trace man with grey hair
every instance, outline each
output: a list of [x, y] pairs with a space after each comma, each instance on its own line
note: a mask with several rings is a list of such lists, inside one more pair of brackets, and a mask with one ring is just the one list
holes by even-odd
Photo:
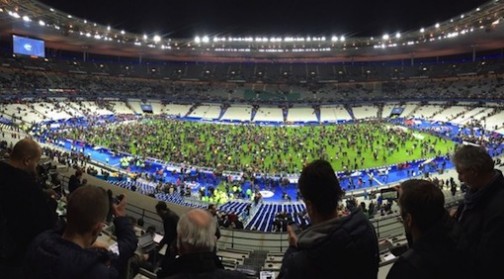
[[504, 254], [504, 178], [501, 171], [494, 169], [494, 162], [486, 150], [482, 147], [471, 145], [463, 145], [457, 149], [452, 159], [461, 182], [465, 183], [468, 189], [463, 201], [459, 206], [454, 214], [457, 221], [461, 224], [469, 239], [470, 246], [470, 254], [473, 255], [473, 266], [470, 267], [482, 278], [490, 277], [497, 272], [501, 272], [500, 267]]
[[173, 266], [173, 275], [167, 278], [173, 279], [192, 278], [227, 278], [231, 279], [240, 278], [246, 278], [244, 274], [234, 271], [225, 270], [218, 267], [219, 260], [213, 251], [217, 240], [215, 235], [216, 225], [212, 217], [207, 211], [200, 209], [193, 209], [182, 216], [179, 221], [177, 227], [177, 244], [179, 255]]

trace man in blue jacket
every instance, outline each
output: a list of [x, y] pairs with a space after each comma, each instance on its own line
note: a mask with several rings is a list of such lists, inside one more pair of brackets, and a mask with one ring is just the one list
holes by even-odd
[[[133, 255], [137, 247], [137, 240], [131, 223], [126, 217], [126, 197], [122, 195], [122, 200], [111, 205], [107, 194], [103, 189], [93, 186], [81, 186], [70, 195], [67, 208], [67, 223], [63, 232], [51, 231], [44, 232], [35, 239], [28, 250], [25, 269], [27, 278], [42, 279], [87, 278], [91, 279], [104, 278], [118, 278], [125, 273], [128, 261]], [[119, 255], [117, 256], [101, 248], [94, 248], [93, 245], [101, 232], [110, 207], [115, 217], [114, 222], [119, 251]]]
[[339, 202], [344, 195], [334, 171], [329, 162], [322, 160], [317, 160], [304, 167], [298, 182], [298, 186], [303, 197], [312, 225], [305, 230], [297, 234], [291, 225], [288, 229], [290, 246], [284, 256], [279, 278], [358, 278], [362, 279], [371, 278], [376, 279], [378, 274], [379, 252], [377, 236], [373, 227], [366, 216], [358, 206], [348, 216], [341, 216], [337, 210]]

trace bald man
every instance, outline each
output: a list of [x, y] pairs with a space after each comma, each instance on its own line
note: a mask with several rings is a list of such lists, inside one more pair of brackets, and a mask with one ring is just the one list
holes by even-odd
[[247, 278], [244, 274], [234, 271], [225, 270], [218, 267], [218, 259], [213, 251], [217, 240], [215, 234], [216, 228], [216, 224], [209, 212], [201, 209], [192, 209], [180, 218], [177, 227], [177, 244], [179, 255], [173, 266], [173, 275], [167, 278], [173, 279], [192, 278], [227, 278], [231, 279], [238, 278]]
[[56, 211], [56, 202], [40, 188], [36, 182], [36, 168], [40, 160], [42, 153], [40, 146], [31, 139], [25, 138], [15, 144], [8, 160], [0, 163], [0, 274], [6, 278], [24, 278], [22, 266], [27, 248], [31, 241], [40, 233], [55, 226], [57, 218]]

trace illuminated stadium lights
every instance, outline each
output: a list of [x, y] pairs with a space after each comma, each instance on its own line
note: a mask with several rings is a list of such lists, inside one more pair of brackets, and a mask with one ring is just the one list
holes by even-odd
[[259, 49], [259, 52], [274, 53], [282, 53], [285, 51], [282, 49]]
[[102, 37], [98, 34], [97, 33], [94, 37], [95, 39], [100, 40]]
[[145, 40], [149, 39], [148, 38], [148, 37], [145, 33], [143, 36], [144, 41]]
[[153, 40], [155, 43], [159, 43], [161, 41], [161, 37], [158, 35], [154, 35]]
[[296, 48], [292, 49], [292, 52], [327, 52], [331, 51], [331, 48]]
[[249, 48], [215, 48], [214, 51], [217, 52], [251, 52], [251, 49]]
[[142, 45], [140, 41], [139, 43], [138, 41], [133, 44], [136, 46], [141, 46]]
[[457, 32], [451, 32], [453, 33], [449, 33], [447, 36], [447, 38], [453, 38], [458, 36], [460, 34]]
[[26, 15], [22, 17], [23, 21], [28, 22], [29, 22], [32, 20], [27, 16]]
[[435, 26], [435, 28], [440, 28], [440, 24], [438, 23], [436, 23]]
[[344, 42], [346, 40], [345, 36], [341, 36], [340, 39], [340, 41]]
[[91, 37], [91, 33], [87, 32], [89, 33], [86, 33], [86, 37]]
[[122, 30], [119, 32], [123, 35], [126, 33], [124, 32], [126, 31]]
[[111, 29], [111, 27], [109, 26], [107, 26], [107, 31], [110, 31]]
[[15, 18], [18, 19], [21, 17], [17, 12], [13, 12], [9, 11], [8, 13], [10, 16]]
[[332, 42], [337, 42], [338, 41], [338, 37], [336, 36], [332, 36], [331, 39]]
[[43, 20], [39, 20], [39, 22], [38, 22], [40, 26], [45, 26], [46, 25], [44, 21]]
[[67, 16], [70, 20], [72, 17], [72, 15], [67, 15]]
[[384, 34], [382, 37], [383, 40], [389, 40], [389, 38], [390, 38], [388, 34]]
[[397, 32], [395, 36], [397, 39], [401, 38], [401, 33], [399, 32]]
[[198, 44], [201, 43], [201, 38], [198, 36], [196, 36], [194, 40], [194, 42]]
[[210, 41], [209, 37], [205, 35], [205, 36], [202, 37], [201, 41], [204, 43], [208, 43]]
[[425, 31], [424, 27], [423, 29], [422, 27], [420, 30], [420, 33], [424, 33]]

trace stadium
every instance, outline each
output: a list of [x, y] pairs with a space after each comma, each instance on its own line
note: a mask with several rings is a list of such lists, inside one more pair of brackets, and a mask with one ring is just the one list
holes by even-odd
[[[388, 189], [409, 178], [423, 178], [435, 181], [446, 192], [446, 207], [456, 205], [462, 198], [462, 192], [450, 194], [450, 180], [458, 178], [450, 158], [457, 145], [468, 144], [484, 146], [500, 167], [504, 149], [504, 28], [502, 24], [504, 5], [499, 1], [487, 2], [459, 16], [416, 30], [374, 37], [355, 37], [338, 34], [314, 36], [242, 36], [198, 35], [190, 39], [129, 32], [77, 17], [37, 1], [2, 1], [0, 8], [0, 42], [2, 62], [0, 66], [0, 117], [2, 140], [7, 145], [27, 136], [33, 137], [43, 146], [46, 160], [54, 165], [55, 175], [46, 182], [65, 193], [70, 176], [79, 168], [84, 170], [87, 182], [128, 196], [131, 216], [155, 227], [162, 234], [162, 225], [154, 210], [157, 201], [166, 201], [177, 214], [214, 204], [218, 207], [222, 234], [217, 251], [227, 269], [242, 270], [254, 278], [279, 271], [283, 254], [288, 246], [285, 226], [292, 222], [305, 226], [310, 224], [297, 184], [303, 166], [318, 158], [330, 162], [345, 192], [345, 203], [383, 201]], [[390, 247], [404, 246], [405, 238], [396, 207], [392, 201], [369, 216], [381, 241], [380, 272], [385, 274], [394, 260]], [[156, 279], [152, 271], [142, 269], [137, 275]]]

